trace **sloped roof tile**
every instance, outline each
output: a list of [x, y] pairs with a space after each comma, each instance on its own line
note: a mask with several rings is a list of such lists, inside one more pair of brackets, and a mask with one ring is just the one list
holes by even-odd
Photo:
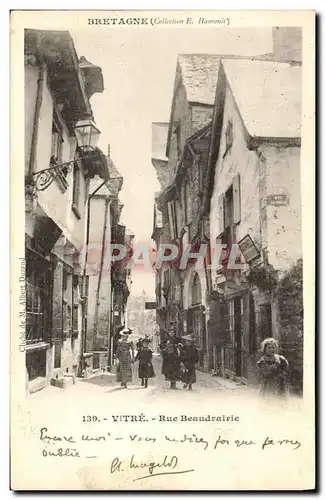
[[230, 59], [224, 58], [222, 63], [226, 76], [248, 133], [251, 137], [280, 138], [299, 138], [301, 134], [301, 66], [288, 63], [256, 60]]
[[209, 105], [213, 105], [215, 97], [217, 79], [220, 62], [220, 55], [200, 54], [182, 54], [178, 56], [178, 60], [180, 67], [188, 101]]

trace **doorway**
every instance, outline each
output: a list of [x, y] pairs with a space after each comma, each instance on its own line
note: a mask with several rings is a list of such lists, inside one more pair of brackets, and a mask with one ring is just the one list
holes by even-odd
[[61, 343], [58, 341], [56, 341], [54, 345], [54, 369], [59, 368], [61, 368]]
[[234, 334], [235, 360], [235, 376], [242, 376], [242, 329], [243, 299], [239, 297], [234, 299], [234, 330], [235, 330]]

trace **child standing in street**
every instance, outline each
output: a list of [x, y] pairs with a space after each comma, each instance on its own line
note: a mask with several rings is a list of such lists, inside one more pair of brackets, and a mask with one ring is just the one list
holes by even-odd
[[273, 338], [266, 338], [261, 345], [261, 350], [263, 355], [257, 363], [257, 366], [260, 372], [261, 377], [260, 394], [262, 397], [273, 396], [287, 396], [288, 390], [286, 380], [286, 376], [289, 366], [287, 359], [285, 357], [278, 354], [278, 342]]
[[135, 361], [139, 361], [139, 377], [141, 380], [141, 385], [147, 388], [148, 386], [148, 379], [155, 377], [155, 375], [152, 363], [152, 356], [153, 354], [151, 350], [148, 346], [149, 342], [146, 338], [142, 342], [142, 348], [138, 351], [136, 356]]
[[192, 390], [192, 386], [196, 381], [196, 372], [195, 368], [197, 363], [199, 359], [197, 350], [194, 344], [194, 339], [192, 335], [187, 335], [181, 339], [185, 341], [185, 345], [181, 351], [181, 360], [184, 366], [185, 371], [183, 373], [182, 380], [184, 384], [184, 388], [189, 388], [187, 389]]

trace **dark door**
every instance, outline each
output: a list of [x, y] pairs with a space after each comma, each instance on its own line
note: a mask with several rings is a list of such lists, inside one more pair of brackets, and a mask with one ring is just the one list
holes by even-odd
[[61, 353], [62, 349], [61, 342], [57, 340], [56, 339], [54, 346], [54, 368], [60, 368], [61, 366]]
[[260, 322], [261, 340], [264, 340], [265, 338], [272, 337], [272, 313], [271, 304], [264, 304], [260, 306]]
[[235, 298], [234, 301], [234, 324], [235, 336], [234, 334], [235, 340], [235, 372], [236, 376], [242, 376], [242, 323], [241, 302], [241, 298]]

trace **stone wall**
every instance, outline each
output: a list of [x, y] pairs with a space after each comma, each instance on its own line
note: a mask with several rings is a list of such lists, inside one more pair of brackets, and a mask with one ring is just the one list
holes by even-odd
[[[267, 249], [268, 261], [276, 270], [287, 271], [302, 255], [301, 226], [301, 187], [300, 164], [300, 147], [263, 145], [258, 148], [258, 152], [260, 159], [261, 182], [263, 182], [263, 189], [261, 189], [261, 207], [263, 219], [263, 248]], [[274, 202], [274, 196], [283, 196], [283, 201]]]

